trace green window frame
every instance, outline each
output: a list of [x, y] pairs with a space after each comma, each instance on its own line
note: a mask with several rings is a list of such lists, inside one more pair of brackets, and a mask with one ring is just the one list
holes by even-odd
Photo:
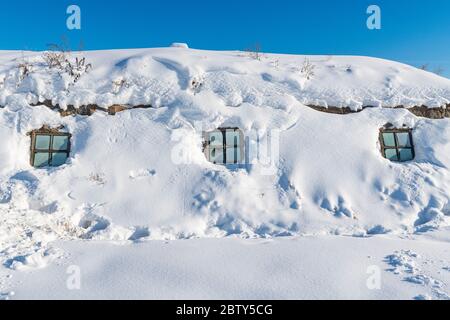
[[71, 134], [63, 132], [55, 132], [48, 130], [38, 130], [31, 133], [30, 165], [36, 168], [55, 167], [60, 166], [65, 164], [70, 155], [71, 141]]
[[212, 163], [225, 165], [232, 164], [239, 164], [243, 162], [244, 156], [244, 133], [238, 128], [217, 128], [219, 129], [204, 133], [204, 152], [207, 159]]
[[381, 150], [383, 157], [391, 161], [396, 162], [405, 162], [414, 160], [415, 156], [415, 153], [413, 141], [412, 129], [408, 128], [402, 129], [380, 129], [379, 139], [381, 146]]

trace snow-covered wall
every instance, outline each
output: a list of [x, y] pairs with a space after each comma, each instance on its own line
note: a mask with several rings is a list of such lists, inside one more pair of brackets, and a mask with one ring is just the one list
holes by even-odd
[[[64, 72], [48, 68], [39, 53], [4, 52], [0, 54], [0, 125], [0, 207], [2, 218], [23, 221], [47, 221], [57, 234], [85, 238], [126, 240], [201, 237], [220, 237], [233, 234], [251, 237], [330, 233], [361, 235], [389, 232], [404, 233], [422, 231], [448, 224], [450, 209], [450, 119], [433, 120], [418, 118], [405, 109], [383, 108], [368, 108], [357, 114], [337, 115], [317, 112], [304, 104], [347, 106], [357, 109], [366, 106], [426, 105], [430, 107], [444, 106], [450, 102], [450, 80], [399, 63], [364, 57], [306, 57], [316, 66], [310, 79], [301, 71], [305, 56], [262, 55], [259, 61], [242, 52], [212, 52], [177, 48], [72, 53], [71, 59], [84, 56], [92, 66], [76, 83]], [[238, 126], [249, 138], [248, 145], [273, 138], [279, 156], [271, 167], [261, 161], [232, 169], [207, 162], [202, 152], [201, 131], [215, 129], [221, 126]], [[49, 169], [34, 169], [29, 164], [30, 131], [44, 125], [55, 126], [63, 125], [73, 134], [71, 157], [65, 166]], [[392, 163], [382, 157], [378, 140], [379, 129], [388, 122], [413, 128], [416, 159], [407, 163]], [[154, 108], [129, 110], [112, 116], [97, 111], [91, 116], [64, 117], [44, 106], [29, 106], [48, 99], [62, 107], [90, 104], [106, 107], [116, 104], [132, 105], [151, 104]], [[25, 75], [17, 65], [25, 63], [31, 67]]]

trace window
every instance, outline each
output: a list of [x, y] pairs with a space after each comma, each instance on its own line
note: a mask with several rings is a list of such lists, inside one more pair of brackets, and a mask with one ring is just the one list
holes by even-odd
[[220, 128], [218, 129], [204, 134], [205, 146], [204, 151], [207, 158], [210, 162], [217, 164], [236, 164], [241, 163], [244, 155], [244, 136], [241, 130], [237, 128]]
[[398, 162], [402, 162], [409, 161], [414, 159], [415, 155], [412, 136], [412, 129], [406, 128], [399, 129], [391, 128], [385, 128], [380, 130], [380, 140], [382, 151], [383, 156], [387, 159]]
[[35, 130], [30, 133], [31, 139], [31, 155], [30, 162], [33, 167], [40, 168], [50, 166], [56, 167], [65, 164], [70, 153], [70, 142], [71, 134], [64, 132], [60, 132], [59, 129], [51, 129], [45, 126], [38, 130]]

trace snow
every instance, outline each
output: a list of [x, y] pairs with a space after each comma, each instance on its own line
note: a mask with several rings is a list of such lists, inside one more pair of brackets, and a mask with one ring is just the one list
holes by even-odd
[[[199, 91], [202, 95], [211, 94], [225, 105], [232, 106], [248, 103], [257, 106], [268, 106], [284, 109], [295, 102], [324, 106], [349, 107], [355, 110], [365, 106], [407, 107], [425, 105], [429, 107], [445, 106], [450, 103], [450, 80], [404, 64], [375, 58], [352, 56], [314, 56], [259, 54], [256, 60], [252, 54], [236, 51], [223, 52], [188, 49], [187, 45], [178, 43], [169, 48], [77, 52], [67, 55], [72, 64], [76, 58], [86, 58], [86, 64], [91, 63], [93, 68], [84, 74], [74, 86], [66, 73], [61, 74], [54, 68], [49, 71], [40, 52], [18, 52], [8, 51], [0, 54], [0, 105], [14, 104], [17, 99], [35, 102], [47, 99], [64, 107], [68, 105], [95, 104], [105, 107], [115, 104], [151, 104], [155, 106], [173, 106], [187, 99], [194, 103], [201, 99], [193, 99], [186, 91]], [[306, 60], [314, 66], [314, 76], [309, 80], [301, 71]], [[28, 64], [32, 72], [21, 81], [20, 64]], [[192, 88], [192, 79], [200, 83], [200, 87]]]
[[189, 48], [188, 44], [184, 43], [180, 43], [174, 42], [176, 43], [172, 43], [170, 47], [174, 47], [179, 48], [187, 49]]
[[[411, 239], [401, 239], [382, 236], [367, 238], [359, 238], [335, 236], [317, 237], [283, 238], [247, 240], [227, 238], [168, 241], [154, 241], [131, 244], [104, 242], [65, 242], [56, 244], [71, 254], [46, 268], [28, 273], [12, 271], [4, 273], [12, 276], [5, 280], [10, 288], [19, 288], [11, 299], [233, 299], [417, 299], [421, 296], [431, 299], [442, 299], [449, 294], [450, 272], [441, 269], [450, 259], [449, 243], [430, 241], [422, 236]], [[414, 274], [397, 275], [390, 270], [392, 266], [388, 256], [411, 250], [420, 252], [420, 257], [413, 258], [417, 267]], [[80, 288], [71, 290], [67, 285], [71, 268], [76, 267], [80, 275]], [[373, 270], [379, 270], [380, 288], [369, 286]], [[420, 279], [427, 279], [426, 284], [404, 280], [405, 276], [414, 276]], [[434, 282], [442, 284], [439, 288]]]
[[[0, 298], [50, 298], [52, 294], [64, 298], [143, 297], [161, 298], [165, 297], [286, 298], [366, 298], [445, 299], [448, 295], [448, 252], [450, 216], [450, 119], [422, 119], [396, 105], [442, 107], [450, 103], [450, 80], [395, 62], [366, 57], [304, 56], [261, 54], [258, 60], [244, 52], [219, 52], [173, 47], [167, 48], [81, 52], [70, 53], [69, 60], [84, 57], [93, 69], [81, 70], [78, 82], [64, 71], [46, 67], [41, 52], [0, 52], [0, 153]], [[30, 138], [25, 134], [46, 124], [54, 128], [63, 125], [72, 135], [71, 156], [65, 166], [48, 169], [34, 169], [29, 164]], [[242, 166], [218, 166], [208, 162], [202, 152], [202, 132], [220, 127], [240, 127], [248, 138], [250, 163]], [[378, 140], [379, 129], [388, 123], [413, 128], [416, 159], [406, 163], [392, 163], [382, 157]], [[30, 106], [46, 99], [63, 108], [92, 104], [105, 108], [115, 104], [131, 106], [152, 104], [152, 108], [126, 110], [113, 116], [97, 110], [92, 116], [63, 117], [46, 106]], [[89, 271], [89, 290], [73, 293], [64, 290], [65, 268], [71, 262]], [[368, 254], [383, 270], [383, 276], [388, 279], [385, 290], [374, 292], [362, 288]], [[308, 104], [324, 106], [345, 106], [356, 110], [364, 106], [373, 106], [358, 113], [342, 115], [324, 113], [308, 108]], [[309, 79], [300, 71], [305, 59], [314, 64], [314, 75]], [[113, 283], [125, 269], [131, 283]], [[275, 157], [267, 158], [265, 149], [270, 144]], [[28, 74], [24, 75], [18, 65], [27, 65]], [[342, 281], [331, 271], [336, 264]], [[47, 296], [37, 288], [41, 286], [48, 287]], [[196, 284], [190, 297], [188, 287]], [[143, 288], [148, 281], [156, 286]]]

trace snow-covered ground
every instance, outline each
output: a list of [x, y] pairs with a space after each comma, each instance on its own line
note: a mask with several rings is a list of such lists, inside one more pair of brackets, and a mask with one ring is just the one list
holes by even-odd
[[[153, 241], [131, 244], [103, 242], [59, 242], [55, 244], [67, 253], [46, 269], [23, 272], [9, 271], [0, 273], [1, 286], [10, 288], [2, 294], [14, 299], [325, 299], [450, 299], [450, 247], [447, 242], [432, 240], [423, 236], [401, 239], [383, 236], [360, 238], [336, 236], [321, 236], [251, 240], [233, 239], [211, 239], [164, 241]], [[80, 274], [80, 278], [73, 282], [73, 276]]]
[[[62, 298], [138, 297], [143, 298], [183, 297], [272, 298], [416, 298], [448, 299], [450, 200], [450, 119], [435, 120], [420, 118], [397, 106], [445, 107], [450, 101], [450, 80], [400, 63], [365, 57], [260, 55], [238, 52], [214, 52], [175, 47], [169, 48], [72, 53], [67, 59], [86, 58], [85, 67], [75, 71], [81, 76], [76, 82], [67, 69], [49, 68], [42, 53], [0, 52], [0, 201], [0, 296], [6, 298], [32, 298], [56, 296]], [[27, 133], [44, 125], [65, 127], [72, 135], [71, 155], [66, 166], [37, 170], [29, 165], [30, 138]], [[246, 133], [251, 164], [229, 167], [210, 164], [202, 153], [202, 132], [222, 127], [239, 127]], [[378, 133], [386, 123], [413, 128], [415, 161], [394, 164], [381, 156]], [[127, 110], [114, 116], [99, 111], [90, 116], [65, 117], [45, 106], [30, 106], [48, 100], [62, 108], [92, 104], [105, 108], [115, 104], [132, 105], [151, 104], [152, 108]], [[86, 278], [81, 292], [64, 290], [67, 264], [79, 265]], [[367, 262], [382, 269], [383, 290], [367, 290], [365, 283]], [[355, 110], [365, 106], [374, 106], [355, 114], [339, 115], [318, 112], [305, 105], [346, 106]], [[314, 66], [314, 75], [301, 71], [307, 58]], [[268, 163], [265, 149], [270, 144], [273, 156]], [[384, 269], [400, 269], [401, 275]], [[262, 148], [251, 152], [254, 143]]]

